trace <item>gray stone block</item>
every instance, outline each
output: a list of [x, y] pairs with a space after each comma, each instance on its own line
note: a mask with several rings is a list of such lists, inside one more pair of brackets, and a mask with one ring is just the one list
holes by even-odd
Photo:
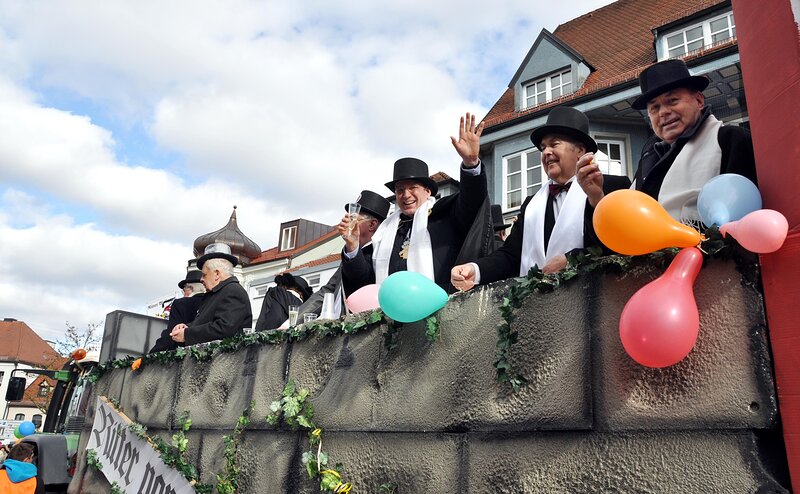
[[[94, 391], [95, 396], [104, 396], [113, 400], [120, 400], [122, 396], [126, 374], [130, 372], [130, 369], [113, 369], [106, 372], [94, 385]], [[90, 403], [90, 407], [94, 408], [97, 399], [93, 399]]]
[[261, 432], [253, 434], [246, 431], [239, 446], [239, 452], [241, 472], [239, 478], [239, 493], [280, 492], [288, 492], [291, 479], [290, 474], [294, 469], [301, 468], [298, 441], [306, 441], [304, 433], [278, 432]]
[[373, 419], [373, 409], [377, 394], [376, 372], [380, 364], [380, 356], [383, 347], [382, 328], [374, 328], [348, 336], [315, 338], [294, 343], [291, 355], [289, 376], [299, 388], [305, 388], [310, 391], [311, 401], [315, 409], [315, 424], [327, 430], [357, 430], [364, 427], [371, 428]]
[[178, 379], [175, 378], [181, 375], [182, 366], [181, 362], [174, 362], [169, 365], [154, 363], [144, 364], [138, 372], [127, 371], [125, 379], [125, 390], [120, 400], [120, 407], [130, 419], [151, 428], [157, 428], [166, 429], [171, 427], [176, 415], [175, 407]]
[[[250, 373], [253, 365], [258, 365], [251, 362], [259, 356], [258, 347], [252, 347], [233, 353], [217, 353], [210, 362], [200, 362], [192, 358], [184, 359], [178, 384], [177, 401], [174, 412], [179, 414], [186, 410], [190, 411], [194, 429], [215, 429], [235, 424], [241, 414], [249, 405], [253, 395], [254, 376]], [[167, 374], [163, 379], [174, 379], [178, 377]]]
[[636, 291], [662, 274], [663, 270], [647, 266], [643, 266], [623, 276], [604, 275], [599, 278], [595, 331], [596, 343], [594, 350], [594, 385], [595, 425], [602, 430], [690, 429], [723, 428], [768, 428], [774, 425], [777, 413], [767, 342], [762, 298], [740, 273], [733, 262], [711, 260], [702, 269], [693, 288], [700, 317], [700, 333], [694, 349], [685, 359], [673, 366], [661, 369], [647, 368], [633, 361], [625, 352], [619, 337], [619, 317], [625, 304]]
[[[264, 421], [266, 416], [271, 413], [269, 406], [271, 402], [280, 399], [285, 382], [286, 359], [291, 346], [287, 344], [279, 345], [265, 345], [253, 348], [252, 352], [258, 352], [256, 361], [254, 356], [250, 357], [251, 363], [247, 364], [248, 368], [242, 372], [242, 378], [252, 380], [253, 385], [252, 400], [256, 403], [251, 416], [251, 422], [250, 429], [273, 428]], [[229, 424], [232, 428], [234, 423]]]
[[[461, 448], [461, 436], [456, 434], [351, 433], [327, 433], [323, 435], [324, 449], [329, 455], [329, 468], [341, 462], [343, 480], [352, 483], [354, 492], [379, 493], [382, 484], [395, 483], [398, 493], [448, 493], [459, 492], [460, 473], [459, 466]], [[294, 476], [293, 489], [275, 492], [319, 493], [319, 481], [310, 479], [299, 461], [291, 468]], [[300, 450], [307, 450], [307, 444], [302, 444]]]
[[759, 450], [752, 431], [709, 432], [615, 433], [574, 432], [570, 433], [543, 433], [518, 437], [499, 437], [470, 435], [468, 448], [469, 466], [463, 473], [468, 476], [469, 484], [465, 492], [522, 493], [562, 493], [566, 494], [608, 492], [631, 493], [730, 493], [787, 492], [761, 464]]
[[378, 374], [379, 395], [376, 399], [374, 422], [387, 430], [496, 430], [582, 429], [591, 427], [591, 411], [589, 377], [589, 334], [578, 329], [586, 326], [582, 287], [577, 282], [550, 294], [533, 294], [526, 299], [512, 328], [519, 332], [519, 340], [512, 348], [511, 361], [516, 371], [524, 375], [530, 382], [519, 393], [513, 394], [509, 385], [497, 382], [494, 362], [496, 357], [497, 327], [501, 320], [498, 306], [508, 284], [504, 283], [455, 296], [438, 315], [441, 322], [441, 340], [431, 344], [426, 341], [424, 322], [404, 326], [397, 335], [397, 347], [388, 353]]

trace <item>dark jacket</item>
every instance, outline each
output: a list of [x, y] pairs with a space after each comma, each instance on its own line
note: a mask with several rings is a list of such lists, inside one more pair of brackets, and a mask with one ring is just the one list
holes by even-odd
[[186, 346], [225, 338], [241, 332], [243, 328], [252, 327], [252, 311], [248, 295], [235, 276], [231, 276], [221, 282], [205, 295], [205, 299], [195, 319], [185, 331]]
[[[437, 201], [431, 210], [428, 220], [428, 231], [430, 235], [433, 255], [434, 282], [450, 293], [456, 291], [450, 283], [450, 271], [457, 262], [475, 259], [480, 250], [491, 252], [493, 231], [488, 199], [485, 166], [481, 166], [481, 174], [472, 175], [462, 170], [460, 176], [460, 192]], [[372, 262], [366, 260], [361, 251], [352, 259], [348, 259], [343, 255], [343, 276], [345, 291], [349, 294], [361, 287], [375, 282], [375, 274]], [[389, 274], [401, 269], [393, 268], [390, 262]], [[392, 251], [392, 259], [398, 256], [398, 252]], [[469, 236], [473, 241], [464, 243]]]
[[[328, 283], [312, 294], [307, 301], [300, 306], [298, 314], [298, 321], [303, 321], [303, 314], [310, 313], [320, 315], [324, 299], [324, 295], [330, 293], [335, 294], [342, 285], [342, 271], [341, 264], [331, 277]], [[340, 315], [344, 315], [346, 312], [344, 301], [345, 297], [343, 293], [341, 302]]]
[[[664, 178], [684, 146], [691, 140], [711, 113], [710, 107], [706, 107], [701, 117], [695, 125], [688, 129], [671, 145], [664, 142], [657, 136], [653, 135], [646, 143], [643, 148], [635, 178], [636, 189], [646, 193], [657, 200]], [[722, 153], [719, 173], [736, 173], [744, 176], [757, 185], [757, 180], [753, 147], [750, 132], [742, 127], [731, 125], [724, 125], [719, 129], [718, 140]]]
[[[481, 285], [513, 277], [519, 276], [522, 249], [524, 234], [525, 212], [533, 196], [529, 196], [522, 205], [518, 218], [513, 226], [510, 234], [507, 238], [504, 245], [489, 256], [475, 261], [479, 267]], [[592, 219], [594, 208], [590, 206], [587, 199], [584, 211], [584, 248], [595, 246], [603, 247], [594, 230]], [[628, 177], [604, 175], [604, 193], [609, 193], [615, 190], [629, 188], [631, 183]]]
[[289, 306], [302, 304], [301, 300], [284, 288], [280, 286], [275, 286], [270, 288], [265, 295], [255, 329], [257, 331], [261, 331], [275, 329], [281, 326], [288, 318]]
[[161, 334], [149, 352], [150, 353], [173, 350], [177, 349], [179, 345], [184, 347], [184, 343], [178, 343], [171, 339], [170, 333], [175, 326], [180, 323], [189, 324], [194, 320], [202, 304], [205, 294], [200, 293], [189, 297], [180, 298], [173, 301], [170, 308], [170, 314], [167, 327]]

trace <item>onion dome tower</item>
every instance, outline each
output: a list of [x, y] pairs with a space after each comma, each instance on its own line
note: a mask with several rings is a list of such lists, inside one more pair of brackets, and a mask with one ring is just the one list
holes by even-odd
[[222, 243], [226, 244], [230, 247], [232, 255], [236, 256], [243, 265], [248, 263], [262, 252], [261, 248], [253, 241], [246, 236], [238, 227], [236, 212], [237, 206], [233, 205], [233, 211], [227, 224], [222, 228], [216, 231], [202, 235], [195, 240], [193, 246], [193, 252], [196, 258], [202, 255], [207, 245], [214, 243]]

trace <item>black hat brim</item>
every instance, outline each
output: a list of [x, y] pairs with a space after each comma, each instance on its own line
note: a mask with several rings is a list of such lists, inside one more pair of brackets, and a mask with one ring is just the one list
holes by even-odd
[[[361, 207], [361, 211], [366, 213], [380, 220], [380, 221], [384, 221], [385, 219], [385, 215], [381, 214], [362, 204]], [[348, 204], [345, 204], [344, 207], [345, 212], [347, 212]]]
[[530, 138], [533, 144], [539, 149], [542, 140], [546, 135], [550, 134], [565, 135], [574, 138], [583, 144], [586, 148], [587, 152], [595, 153], [598, 149], [596, 142], [588, 135], [574, 128], [560, 125], [545, 125], [535, 129], [532, 133]]
[[393, 194], [395, 190], [395, 183], [403, 181], [414, 181], [419, 182], [425, 186], [425, 187], [430, 189], [432, 197], [436, 195], [438, 191], [438, 185], [429, 177], [402, 177], [392, 181], [385, 183], [385, 186], [391, 190]]
[[702, 91], [709, 85], [709, 79], [704, 76], [689, 76], [654, 88], [641, 95], [632, 103], [632, 107], [637, 110], [643, 110], [647, 108], [647, 103], [652, 99], [659, 95], [674, 89], [682, 87], [695, 90]]
[[239, 259], [232, 255], [219, 252], [206, 254], [197, 259], [197, 267], [201, 270], [206, 261], [212, 259], [219, 258], [228, 260], [234, 267], [239, 263]]

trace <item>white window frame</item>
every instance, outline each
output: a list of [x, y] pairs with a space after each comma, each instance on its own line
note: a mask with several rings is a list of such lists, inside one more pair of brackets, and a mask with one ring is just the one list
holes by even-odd
[[316, 290], [320, 285], [321, 276], [317, 273], [318, 274], [313, 274], [302, 277], [305, 279], [309, 286], [312, 290]]
[[630, 140], [629, 136], [625, 134], [609, 133], [603, 133], [592, 136], [598, 145], [602, 143], [609, 144], [620, 144], [620, 159], [623, 170], [623, 176], [628, 176], [629, 178], [632, 176], [631, 169], [631, 158]]
[[284, 227], [281, 233], [281, 242], [280, 251], [291, 250], [295, 248], [296, 244], [296, 240], [297, 226]]
[[[554, 97], [557, 98], [569, 94], [575, 91], [574, 80], [571, 68], [564, 70], [560, 70], [549, 74], [544, 77], [531, 82], [524, 85], [523, 108], [530, 108], [554, 99], [553, 93], [555, 89], [560, 89], [560, 94]], [[551, 80], [556, 77], [559, 77], [559, 84], [555, 86]], [[564, 86], [568, 84], [572, 87], [567, 93], [563, 91]], [[564, 76], [569, 74], [570, 78], [570, 83], [564, 83]], [[541, 83], [545, 84], [543, 90], [537, 89]], [[533, 94], [529, 94], [530, 88], [533, 88]]]
[[[548, 178], [541, 164], [541, 153], [535, 146], [515, 153], [507, 155], [502, 158], [502, 197], [500, 202], [504, 213], [510, 211], [515, 211], [520, 209], [521, 205], [529, 195], [535, 194], [539, 189], [536, 188], [528, 193], [528, 188], [539, 186], [548, 180]], [[508, 166], [508, 161], [516, 157], [520, 157], [520, 171], [515, 173], [520, 173], [520, 188], [511, 190], [508, 186], [509, 177]], [[540, 178], [539, 182], [528, 184], [527, 179], [528, 171], [538, 167], [540, 170]], [[520, 190], [520, 205], [513, 206], [509, 206], [508, 196], [512, 191]]]
[[[730, 10], [724, 13], [676, 30], [664, 33], [661, 39], [662, 52], [659, 61], [674, 58], [682, 57], [694, 50], [688, 50], [688, 43], [686, 37], [686, 33], [691, 30], [701, 27], [702, 31], [702, 38], [691, 39], [692, 42], [702, 39], [702, 43], [701, 48], [710, 46], [714, 44], [713, 35], [723, 32], [725, 29], [711, 33], [711, 23], [724, 18], [728, 18], [728, 26], [726, 29], [729, 35], [729, 39], [736, 36], [736, 28], [732, 10]], [[677, 35], [683, 35], [683, 43], [672, 48], [672, 50], [681, 47], [685, 48], [683, 53], [670, 54], [670, 49], [668, 45], [668, 39]], [[718, 42], [723, 42], [723, 39]]]

